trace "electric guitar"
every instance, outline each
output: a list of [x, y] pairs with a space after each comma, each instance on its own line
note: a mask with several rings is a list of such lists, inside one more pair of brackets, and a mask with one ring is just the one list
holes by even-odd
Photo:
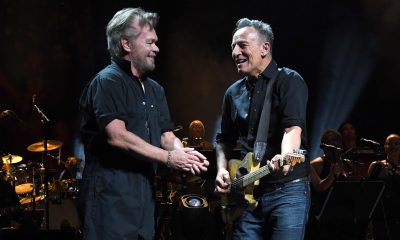
[[[257, 205], [257, 200], [254, 198], [253, 193], [254, 189], [259, 185], [259, 179], [269, 174], [270, 172], [267, 165], [260, 167], [260, 163], [254, 159], [253, 152], [248, 152], [243, 160], [231, 159], [228, 163], [228, 169], [231, 180], [231, 189], [230, 193], [221, 196], [221, 208], [222, 220], [227, 224], [232, 224], [234, 220], [240, 216], [245, 209], [254, 209]], [[297, 164], [304, 162], [305, 158], [304, 154], [306, 150], [293, 150], [293, 153], [288, 153], [280, 159], [279, 166], [287, 165], [294, 166]]]

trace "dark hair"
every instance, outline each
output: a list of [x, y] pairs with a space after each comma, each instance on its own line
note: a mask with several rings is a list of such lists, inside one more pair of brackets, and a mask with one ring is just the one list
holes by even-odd
[[350, 124], [354, 129], [354, 124], [353, 126], [352, 122], [348, 121], [345, 121], [341, 123], [338, 129], [339, 132], [342, 133], [343, 129], [344, 126], [348, 124]]
[[321, 143], [324, 143], [331, 144], [331, 141], [329, 140], [337, 140], [341, 142], [342, 142], [342, 137], [340, 132], [335, 129], [331, 128], [327, 128], [323, 133], [321, 139]]

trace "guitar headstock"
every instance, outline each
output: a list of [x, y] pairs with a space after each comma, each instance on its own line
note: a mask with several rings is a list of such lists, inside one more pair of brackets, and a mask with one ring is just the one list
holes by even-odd
[[305, 161], [305, 158], [306, 150], [298, 149], [294, 149], [292, 153], [287, 153], [282, 159], [282, 165], [289, 165], [292, 167]]

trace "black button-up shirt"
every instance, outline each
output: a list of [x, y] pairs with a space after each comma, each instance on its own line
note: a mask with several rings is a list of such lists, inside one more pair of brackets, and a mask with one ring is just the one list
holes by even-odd
[[[281, 143], [285, 128], [295, 126], [299, 126], [302, 130], [302, 149], [306, 149], [306, 109], [308, 98], [308, 87], [300, 75], [295, 71], [288, 68], [278, 69], [275, 61], [272, 61], [257, 79], [246, 76], [232, 84], [227, 90], [224, 96], [222, 111], [221, 131], [217, 136], [217, 142], [221, 142], [233, 148], [238, 142], [241, 147], [241, 154], [243, 158], [247, 152], [252, 152], [256, 137], [268, 81], [280, 70], [278, 77], [273, 87], [271, 106], [270, 121], [268, 137], [268, 146], [262, 163], [281, 152]], [[296, 165], [293, 172], [280, 181], [287, 181], [308, 175], [308, 159], [305, 163]], [[269, 181], [273, 182], [278, 181], [271, 175], [266, 177]]]
[[113, 59], [111, 64], [97, 74], [86, 87], [80, 99], [80, 106], [82, 113], [81, 135], [86, 148], [85, 153], [90, 161], [92, 155], [101, 160], [103, 164], [111, 165], [114, 167], [119, 167], [137, 168], [141, 165], [152, 165], [148, 161], [134, 161], [130, 160], [132, 157], [112, 147], [107, 144], [104, 129], [106, 125], [115, 119], [120, 119], [126, 123], [127, 130], [135, 134], [147, 142], [155, 146], [160, 147], [161, 135], [163, 132], [173, 130], [174, 125], [170, 118], [170, 115], [163, 87], [153, 80], [147, 77], [143, 78], [144, 91], [141, 83], [138, 78], [132, 75], [130, 67], [130, 62], [122, 60], [117, 60]]

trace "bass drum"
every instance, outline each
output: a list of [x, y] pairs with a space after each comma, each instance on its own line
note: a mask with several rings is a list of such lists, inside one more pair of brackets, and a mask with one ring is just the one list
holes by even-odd
[[73, 230], [78, 229], [80, 225], [79, 223], [78, 210], [77, 212], [76, 200], [71, 198], [65, 199], [50, 200], [49, 205], [49, 229]]

